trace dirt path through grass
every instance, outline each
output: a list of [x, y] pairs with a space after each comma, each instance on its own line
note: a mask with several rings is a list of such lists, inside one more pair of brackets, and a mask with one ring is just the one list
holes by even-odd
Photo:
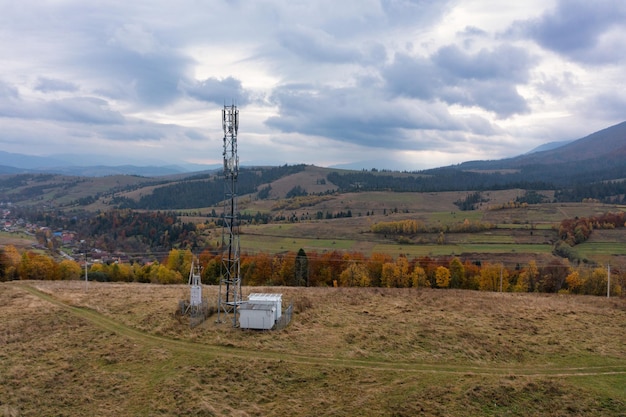
[[32, 295], [61, 308], [101, 329], [115, 333], [147, 348], [165, 348], [179, 355], [201, 355], [207, 358], [224, 358], [255, 359], [284, 362], [304, 365], [362, 369], [408, 373], [418, 373], [505, 376], [550, 377], [565, 377], [615, 375], [626, 375], [626, 365], [592, 366], [555, 366], [519, 365], [509, 366], [481, 365], [435, 364], [411, 362], [349, 359], [343, 359], [261, 350], [249, 350], [225, 346], [201, 344], [186, 340], [174, 339], [145, 332], [126, 325], [93, 310], [70, 305], [27, 284], [22, 284], [21, 287]]

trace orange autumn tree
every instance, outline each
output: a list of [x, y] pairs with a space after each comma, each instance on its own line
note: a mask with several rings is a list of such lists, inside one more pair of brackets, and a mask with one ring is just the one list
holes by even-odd
[[372, 286], [376, 287], [381, 286], [382, 270], [384, 264], [387, 263], [392, 262], [393, 259], [390, 255], [381, 253], [374, 252], [367, 261], [367, 267], [369, 271], [370, 280]]
[[281, 267], [279, 273], [281, 281], [286, 285], [294, 286], [297, 285], [296, 278], [296, 264], [297, 252], [290, 251], [282, 255], [282, 260]]
[[14, 280], [19, 278], [18, 273], [18, 268], [21, 262], [21, 256], [17, 249], [12, 245], [7, 245], [2, 249], [3, 267], [3, 272], [0, 280]]
[[272, 266], [273, 260], [268, 253], [260, 253], [253, 256], [244, 256], [242, 263], [242, 270], [244, 269], [243, 265], [247, 264], [246, 272], [242, 276], [246, 285], [271, 285], [272, 279]]

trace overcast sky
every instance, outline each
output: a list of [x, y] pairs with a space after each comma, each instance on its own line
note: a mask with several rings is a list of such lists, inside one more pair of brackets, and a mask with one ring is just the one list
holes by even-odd
[[109, 165], [162, 163], [221, 163], [223, 139], [221, 108], [234, 102], [240, 110], [238, 148], [241, 164], [312, 164], [327, 166], [356, 163], [358, 167], [416, 170], [478, 159], [497, 159], [520, 154], [546, 142], [576, 139], [626, 119], [626, 1], [532, 0], [509, 2], [498, 0], [280, 0], [174, 0], [40, 0], [0, 0], [0, 150], [35, 155], [76, 154], [105, 156]]

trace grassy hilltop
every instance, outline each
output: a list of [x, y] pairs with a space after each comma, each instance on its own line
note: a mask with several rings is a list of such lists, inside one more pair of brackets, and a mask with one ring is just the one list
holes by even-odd
[[[625, 300], [578, 296], [489, 293], [445, 290], [329, 288], [244, 288], [248, 291], [281, 292], [286, 302], [293, 302], [296, 310], [292, 323], [283, 331], [243, 331], [209, 320], [194, 329], [174, 313], [179, 300], [188, 296], [185, 286], [85, 283], [75, 282], [0, 283], [0, 319], [4, 324], [0, 339], [0, 409], [7, 415], [190, 415], [285, 416], [289, 415], [334, 416], [388, 415], [541, 416], [622, 416], [626, 411], [626, 341], [621, 327], [626, 320]], [[210, 300], [216, 298], [216, 287], [204, 289]]]

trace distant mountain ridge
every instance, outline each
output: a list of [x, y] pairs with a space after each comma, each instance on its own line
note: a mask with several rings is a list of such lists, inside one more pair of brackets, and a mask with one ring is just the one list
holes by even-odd
[[[48, 157], [19, 154], [0, 151], [0, 174], [41, 173], [50, 173], [77, 176], [94, 177], [116, 175], [136, 175], [152, 177], [172, 175], [213, 169], [218, 166], [191, 164], [186, 167], [175, 165], [158, 165], [154, 163], [147, 165], [135, 165], [131, 163], [122, 163], [118, 165], [91, 164], [87, 161], [94, 159], [87, 158], [86, 164], [79, 155], [61, 155]], [[75, 163], [80, 160], [81, 164]]]
[[578, 166], [588, 170], [602, 170], [625, 165], [626, 151], [626, 122], [623, 122], [555, 148], [533, 152], [506, 159], [487, 161], [469, 161], [453, 166], [457, 169], [481, 169], [485, 170], [502, 169], [518, 169], [531, 166], [549, 166], [554, 168], [560, 165], [568, 169]]
[[0, 151], [0, 166], [5, 167], [9, 167], [20, 170], [23, 172], [27, 170], [36, 169], [41, 170], [58, 166], [67, 165], [67, 162], [51, 157], [46, 157], [11, 153], [3, 151]]

